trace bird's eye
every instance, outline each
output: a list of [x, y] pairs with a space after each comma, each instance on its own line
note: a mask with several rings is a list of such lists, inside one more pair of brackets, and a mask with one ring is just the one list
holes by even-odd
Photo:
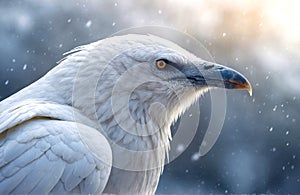
[[167, 62], [164, 60], [157, 60], [156, 63], [157, 68], [161, 70], [166, 68], [167, 66]]

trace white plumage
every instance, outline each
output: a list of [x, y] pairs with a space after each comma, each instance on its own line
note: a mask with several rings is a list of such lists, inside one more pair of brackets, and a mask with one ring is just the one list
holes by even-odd
[[[71, 193], [94, 194], [108, 193], [115, 194], [153, 194], [156, 189], [169, 147], [170, 125], [204, 91], [209, 87], [218, 87], [251, 89], [249, 82], [237, 72], [215, 64], [208, 67], [206, 62], [196, 57], [173, 43], [157, 37], [147, 35], [128, 35], [109, 38], [74, 49], [54, 68], [39, 80], [0, 103], [0, 194], [14, 193], [55, 194], [66, 194]], [[216, 71], [220, 72], [226, 82], [220, 80], [209, 83], [204, 83], [204, 78], [215, 78]], [[164, 70], [159, 70], [155, 65], [156, 60], [164, 60], [169, 66]], [[200, 75], [195, 67], [199, 69]]]

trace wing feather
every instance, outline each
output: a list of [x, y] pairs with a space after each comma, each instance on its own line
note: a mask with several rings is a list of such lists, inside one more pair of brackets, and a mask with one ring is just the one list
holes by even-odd
[[[42, 177], [38, 178], [39, 181], [32, 191], [29, 192], [32, 194], [44, 194], [48, 193], [52, 190], [59, 180], [61, 176], [63, 173], [65, 166], [66, 165], [64, 161], [60, 159], [56, 161], [52, 161], [51, 164], [45, 155], [38, 160], [36, 167], [40, 167], [39, 168], [40, 173], [38, 172], [36, 175], [40, 174]], [[20, 188], [20, 192], [22, 192], [22, 188], [18, 186]]]
[[12, 161], [1, 168], [1, 172], [2, 176], [6, 177], [10, 177], [16, 173], [18, 171], [29, 164], [30, 163], [42, 156], [44, 152], [34, 147], [32, 148], [21, 155], [17, 158]]
[[[1, 181], [0, 184], [0, 194], [8, 194], [10, 193], [21, 183], [28, 173], [29, 172], [32, 170], [32, 166], [26, 166], [15, 174], [14, 175], [13, 177], [8, 177]], [[27, 192], [22, 192], [25, 193]]]
[[[1, 146], [0, 151], [0, 167], [4, 166], [5, 165], [18, 157], [29, 149], [34, 145], [36, 141], [26, 144], [20, 144], [15, 140], [10, 140], [3, 146]], [[14, 150], [15, 151], [14, 153], [10, 152], [10, 151]]]
[[99, 186], [101, 181], [101, 174], [100, 170], [95, 170], [97, 171], [94, 171], [89, 175], [85, 178], [85, 181], [80, 183], [80, 187], [81, 191], [85, 194], [87, 194], [92, 191], [92, 192], [96, 192], [98, 191], [97, 186]]
[[[12, 192], [12, 194], [21, 194], [25, 192], [27, 193], [36, 194], [44, 194], [49, 193], [51, 189], [55, 186], [63, 172], [65, 164], [62, 160], [53, 161], [49, 163], [48, 159], [44, 154], [43, 156], [35, 161], [34, 162], [31, 166], [31, 173], [29, 172], [19, 185], [15, 187], [15, 188]], [[35, 167], [38, 167], [38, 170], [35, 170]], [[50, 173], [54, 171], [55, 169], [54, 173]]]
[[110, 174], [112, 157], [110, 147], [104, 136], [95, 129], [75, 122], [34, 118], [16, 126], [5, 132], [0, 138], [2, 145], [0, 149], [0, 194], [15, 193], [30, 193], [37, 194], [53, 192], [58, 193], [84, 193], [86, 194], [101, 193], [104, 189]]
[[82, 158], [82, 159], [71, 164], [68, 164], [63, 175], [62, 176], [62, 180], [65, 185], [66, 190], [70, 190], [74, 188], [85, 178], [93, 171], [95, 170], [96, 165], [94, 164], [89, 163], [85, 158]]

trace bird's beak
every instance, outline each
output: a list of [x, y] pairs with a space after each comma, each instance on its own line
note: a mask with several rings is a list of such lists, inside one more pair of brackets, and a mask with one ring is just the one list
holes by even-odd
[[228, 89], [232, 89], [247, 90], [250, 96], [252, 96], [252, 88], [250, 82], [240, 73], [230, 68], [221, 65], [215, 64], [202, 63], [201, 65], [195, 67], [199, 70], [195, 71], [189, 71], [185, 72], [185, 76], [193, 83], [197, 86], [197, 84], [203, 85], [204, 84], [208, 86], [215, 87], [219, 87]]

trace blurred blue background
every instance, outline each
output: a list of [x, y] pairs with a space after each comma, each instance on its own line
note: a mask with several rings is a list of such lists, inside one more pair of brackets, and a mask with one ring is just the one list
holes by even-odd
[[181, 156], [166, 166], [158, 187], [157, 194], [243, 193], [300, 193], [300, 103], [300, 1], [241, 1], [227, 0], [223, 1], [187, 0], [145, 1], [123, 0], [110, 1], [82, 0], [67, 1], [53, 0], [26, 0], [22, 1], [12, 0], [8, 1], [0, 1], [0, 56], [0, 101], [38, 79], [54, 66], [62, 58], [62, 54], [79, 45], [86, 44], [107, 37], [116, 32], [125, 28], [146, 25], [159, 25], [171, 27], [194, 36], [209, 50], [216, 62], [226, 65], [243, 73], [253, 85], [253, 96], [249, 97], [245, 92], [235, 91], [228, 91], [226, 119], [220, 137], [210, 152], [201, 158], [195, 156], [208, 123], [210, 114], [210, 99], [208, 94], [199, 100], [201, 115], [198, 133], [191, 144]]

